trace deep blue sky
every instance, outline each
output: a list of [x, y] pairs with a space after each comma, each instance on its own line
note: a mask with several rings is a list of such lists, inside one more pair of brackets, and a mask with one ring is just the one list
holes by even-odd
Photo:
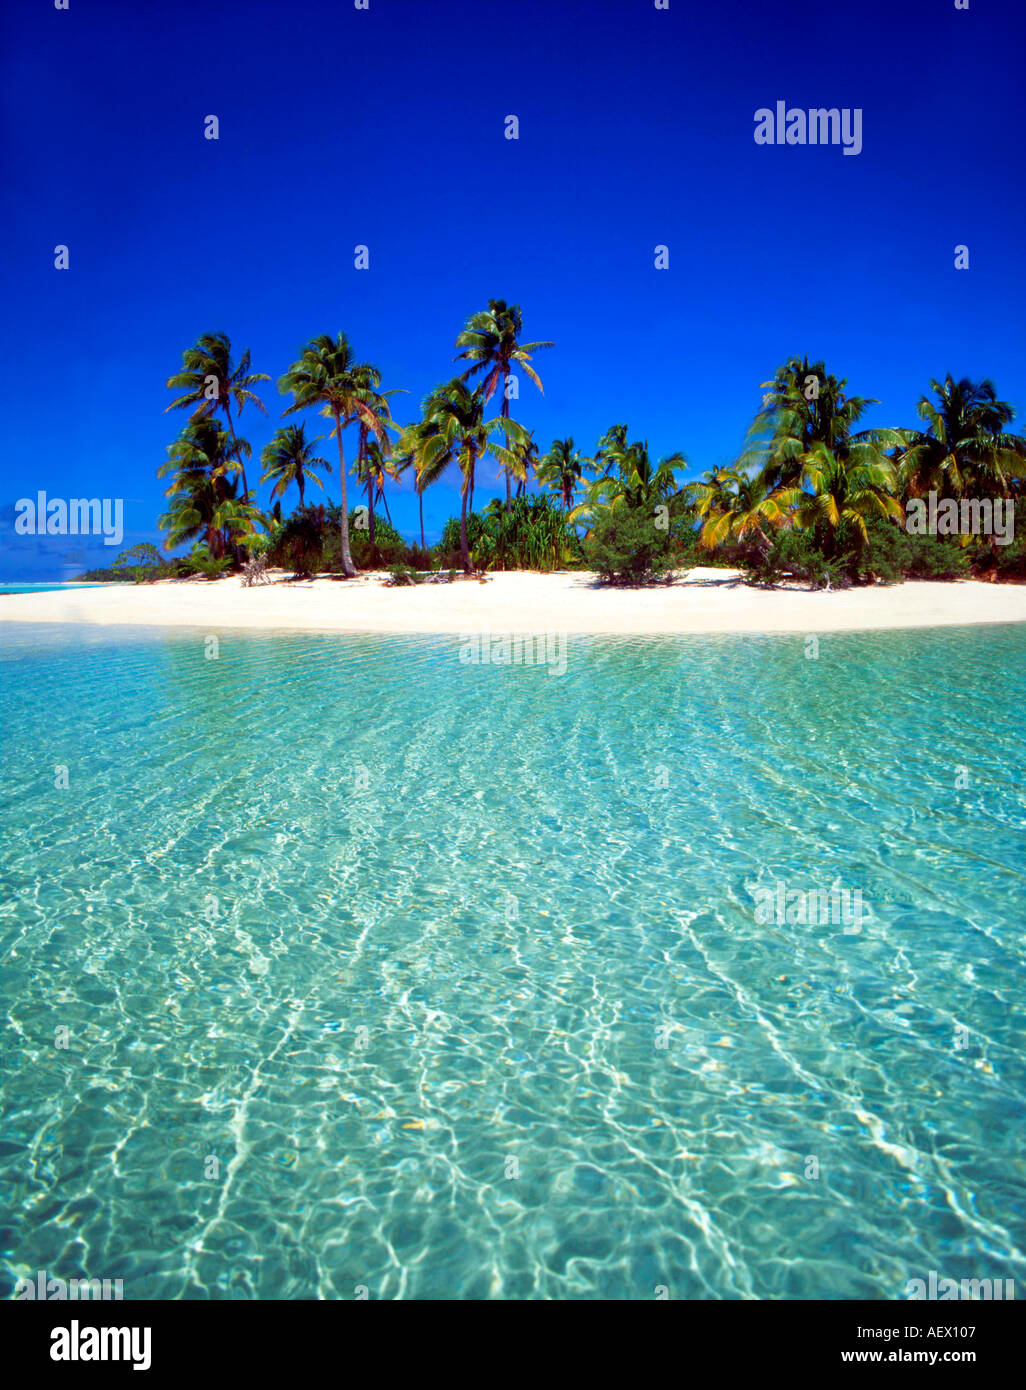
[[[990, 375], [1021, 418], [1026, 414], [1022, 328], [1026, 9], [1020, 0], [973, 0], [965, 13], [948, 0], [860, 0], [856, 3], [670, 0], [669, 12], [641, 0], [374, 0], [365, 13], [344, 0], [223, 0], [215, 5], [72, 0], [66, 13], [43, 0], [6, 0], [2, 34], [6, 403], [0, 500], [0, 578], [68, 574], [69, 555], [106, 564], [117, 551], [71, 539], [14, 537], [13, 502], [24, 495], [124, 497], [126, 542], [155, 538], [164, 484], [154, 474], [185, 415], [163, 413], [182, 349], [204, 331], [225, 330], [273, 380], [264, 388], [268, 419], [248, 407], [240, 424], [258, 456], [286, 403], [275, 383], [311, 335], [344, 330], [400, 396], [396, 415], [410, 420], [431, 387], [454, 374], [454, 339], [469, 314], [497, 296], [522, 304], [526, 337], [556, 340], [537, 360], [545, 397], [524, 379], [514, 413], [547, 444], [568, 433], [589, 453], [607, 426], [623, 421], [659, 455], [682, 448], [695, 473], [733, 459], [774, 366], [795, 352], [821, 358], [857, 392], [880, 398], [872, 423], [909, 423], [930, 375]], [[754, 111], [781, 98], [791, 106], [863, 108], [863, 152], [754, 144]], [[429, 532], [458, 508], [455, 477], [426, 494]], [[416, 501], [408, 485], [391, 506], [401, 531], [416, 532]], [[955, 244], [969, 244], [970, 271], [953, 270]], [[352, 268], [356, 243], [370, 246], [370, 271]], [[221, 140], [203, 139], [204, 116], [220, 116]], [[70, 246], [70, 271], [52, 268], [57, 243]], [[653, 269], [653, 248], [670, 246], [670, 270]], [[520, 141], [504, 139], [504, 117], [519, 116]], [[490, 461], [477, 496], [500, 490]]]

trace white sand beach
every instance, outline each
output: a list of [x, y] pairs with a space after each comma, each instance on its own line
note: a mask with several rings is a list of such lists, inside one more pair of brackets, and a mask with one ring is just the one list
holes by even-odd
[[912, 628], [1026, 621], [1026, 586], [975, 582], [916, 582], [825, 592], [796, 587], [761, 589], [744, 584], [737, 571], [698, 567], [667, 586], [616, 589], [598, 585], [590, 574], [510, 572], [445, 584], [391, 587], [383, 574], [366, 574], [349, 581], [328, 578], [294, 581], [273, 573], [269, 582], [244, 589], [238, 576], [212, 581], [197, 579], [0, 596], [0, 621], [114, 625], [399, 633], [524, 632], [555, 632], [629, 635], [752, 632], [801, 632]]

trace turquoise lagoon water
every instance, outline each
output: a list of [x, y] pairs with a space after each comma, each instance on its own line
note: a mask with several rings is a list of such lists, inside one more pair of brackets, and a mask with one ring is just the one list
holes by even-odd
[[[824, 1298], [903, 1298], [909, 1278], [1023, 1278], [1026, 1237], [1026, 1009], [1023, 996], [1026, 836], [1021, 697], [1026, 684], [1026, 626], [825, 636], [813, 661], [800, 637], [570, 640], [565, 676], [535, 668], [461, 665], [457, 639], [230, 634], [208, 661], [202, 633], [95, 635], [21, 625], [0, 631], [4, 834], [0, 918], [6, 1021], [2, 1146], [4, 1285], [28, 1273], [123, 1278], [125, 1298], [353, 1298], [590, 1298]], [[841, 884], [863, 892], [863, 929], [755, 922], [756, 889], [781, 881], [798, 890]]]
[[73, 591], [103, 586], [97, 583], [27, 583], [0, 583], [0, 597], [6, 594], [20, 594], [56, 591]]

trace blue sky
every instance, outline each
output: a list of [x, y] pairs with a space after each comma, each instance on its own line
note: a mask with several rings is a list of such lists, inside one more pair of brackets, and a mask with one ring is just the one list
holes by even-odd
[[[275, 384], [310, 336], [343, 330], [400, 395], [396, 415], [411, 420], [429, 389], [454, 374], [454, 339], [468, 315], [498, 296], [522, 305], [526, 337], [556, 341], [537, 361], [545, 396], [524, 379], [514, 413], [546, 446], [567, 433], [588, 453], [608, 425], [623, 421], [659, 455], [683, 449], [695, 474], [734, 458], [773, 367], [794, 353], [819, 357], [856, 392], [881, 398], [870, 423], [908, 424], [931, 375], [991, 376], [1022, 422], [1026, 412], [1021, 316], [1026, 280], [1022, 247], [1025, 9], [1019, 0], [918, 0], [788, 4], [631, 0], [373, 0], [364, 12], [342, 0], [224, 0], [216, 6], [72, 0], [64, 12], [38, 0], [8, 0], [3, 39], [6, 407], [0, 500], [0, 578], [60, 576], [118, 553], [80, 538], [14, 536], [13, 503], [25, 495], [123, 497], [127, 543], [156, 538], [165, 484], [154, 475], [185, 416], [163, 414], [182, 350], [204, 331], [226, 331], [272, 379], [263, 392], [268, 418], [247, 407], [239, 427], [259, 455], [286, 404]], [[793, 107], [862, 108], [864, 149], [756, 145], [754, 113], [780, 100]], [[429, 534], [459, 508], [455, 475], [425, 495]], [[417, 505], [408, 483], [390, 502], [399, 529], [415, 534]], [[970, 270], [953, 269], [955, 245], [969, 245]], [[500, 491], [490, 462], [476, 496]], [[370, 270], [353, 269], [355, 245], [369, 246]], [[56, 244], [69, 246], [70, 270], [53, 269]], [[206, 115], [219, 116], [220, 140], [202, 138]], [[519, 117], [519, 141], [503, 138], [506, 115]], [[669, 246], [669, 270], [654, 269], [656, 245]]]

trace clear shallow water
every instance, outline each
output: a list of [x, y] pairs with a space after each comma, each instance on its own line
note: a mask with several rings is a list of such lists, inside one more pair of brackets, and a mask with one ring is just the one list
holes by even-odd
[[[695, 1298], [902, 1298], [909, 1278], [1026, 1278], [1026, 1007], [1023, 996], [1026, 836], [1021, 699], [1026, 680], [1024, 627], [823, 636], [818, 661], [805, 660], [803, 638], [569, 640], [567, 672], [460, 665], [457, 639], [229, 635], [206, 661], [202, 633], [97, 635], [21, 625], [0, 630], [4, 835], [0, 927], [6, 1023], [0, 1180], [5, 1194], [2, 1285], [29, 1273], [123, 1278], [125, 1298], [354, 1297], [534, 1297]], [[863, 930], [755, 922], [756, 887], [828, 888], [834, 880], [863, 892]], [[68, 789], [54, 789], [54, 766], [68, 766]]]
[[70, 582], [66, 583], [0, 583], [0, 596], [7, 594], [20, 594], [67, 590], [71, 591], [103, 586], [96, 583], [79, 583]]

